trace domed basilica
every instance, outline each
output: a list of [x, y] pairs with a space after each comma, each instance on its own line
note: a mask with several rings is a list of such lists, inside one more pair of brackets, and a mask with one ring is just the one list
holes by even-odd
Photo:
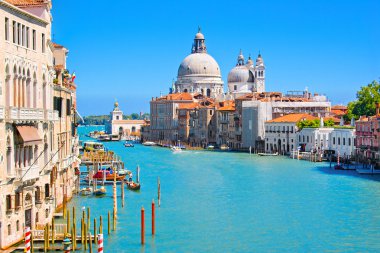
[[195, 36], [191, 52], [181, 63], [178, 70], [177, 80], [174, 85], [173, 90], [174, 93], [183, 92], [188, 92], [192, 93], [197, 92], [209, 97], [216, 97], [224, 92], [220, 69], [218, 63], [207, 52], [204, 36], [198, 28], [198, 32]]
[[250, 55], [246, 63], [244, 61], [244, 57], [241, 50], [238, 57], [236, 66], [229, 72], [228, 77], [228, 87], [229, 91], [235, 98], [246, 93], [257, 92], [265, 92], [265, 68], [263, 60], [260, 53], [256, 61], [256, 65], [254, 65]]
[[[181, 63], [178, 70], [177, 81], [173, 84], [172, 93], [200, 93], [208, 97], [216, 98], [227, 97], [222, 95], [224, 94], [223, 82], [220, 69], [218, 64], [213, 57], [208, 54], [206, 49], [205, 38], [199, 27], [198, 32], [195, 36], [191, 52]], [[230, 72], [228, 76], [228, 94], [232, 95], [235, 98], [246, 93], [259, 92], [265, 92], [265, 68], [263, 60], [260, 54], [258, 55], [255, 65], [250, 56], [246, 63], [241, 50], [236, 65]]]

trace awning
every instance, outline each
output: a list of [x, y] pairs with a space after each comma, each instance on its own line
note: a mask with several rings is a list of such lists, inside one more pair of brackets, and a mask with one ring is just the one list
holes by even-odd
[[39, 136], [37, 128], [36, 128], [32, 126], [16, 126], [17, 129], [22, 139], [23, 139], [24, 145], [34, 145], [41, 144], [42, 142], [42, 138]]

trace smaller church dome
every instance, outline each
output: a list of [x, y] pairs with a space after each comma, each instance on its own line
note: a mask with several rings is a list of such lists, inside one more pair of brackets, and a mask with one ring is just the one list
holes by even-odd
[[234, 83], [247, 82], [249, 79], [249, 71], [247, 67], [245, 66], [236, 66], [229, 72], [228, 77], [228, 83]]

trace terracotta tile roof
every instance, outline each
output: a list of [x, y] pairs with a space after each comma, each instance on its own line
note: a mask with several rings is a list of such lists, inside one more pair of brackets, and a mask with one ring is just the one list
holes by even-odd
[[339, 125], [340, 123], [340, 121], [341, 119], [337, 117], [327, 117], [323, 118], [324, 121], [329, 120], [333, 120], [335, 124]]
[[198, 108], [200, 106], [199, 103], [194, 102], [192, 103], [180, 103], [178, 108], [181, 109], [186, 110], [190, 110]]
[[347, 106], [341, 105], [335, 105], [330, 108], [333, 110], [347, 110]]
[[53, 43], [54, 48], [63, 48], [65, 47], [61, 45], [53, 42], [52, 45]]
[[169, 94], [165, 96], [158, 98], [157, 99], [158, 101], [163, 100], [193, 100], [193, 96], [189, 93], [172, 93], [174, 94]]
[[318, 118], [308, 114], [290, 114], [271, 120], [267, 121], [267, 123], [294, 123], [298, 122], [302, 120], [311, 120], [318, 119]]
[[331, 112], [332, 113], [338, 116], [342, 116], [346, 114], [344, 111], [337, 109], [332, 109]]
[[220, 103], [219, 102], [219, 106], [218, 110], [221, 111], [235, 111], [235, 105], [234, 101], [232, 101], [226, 100], [228, 101], [224, 101]]
[[15, 6], [21, 7], [34, 6], [38, 6], [42, 5], [47, 1], [43, 0], [4, 0], [7, 2]]

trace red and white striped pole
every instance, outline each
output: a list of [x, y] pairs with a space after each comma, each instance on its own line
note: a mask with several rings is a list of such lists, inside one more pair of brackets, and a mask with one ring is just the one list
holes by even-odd
[[103, 253], [103, 234], [98, 234], [98, 253]]
[[30, 227], [25, 227], [25, 251], [26, 253], [30, 253], [31, 251], [31, 234]]

